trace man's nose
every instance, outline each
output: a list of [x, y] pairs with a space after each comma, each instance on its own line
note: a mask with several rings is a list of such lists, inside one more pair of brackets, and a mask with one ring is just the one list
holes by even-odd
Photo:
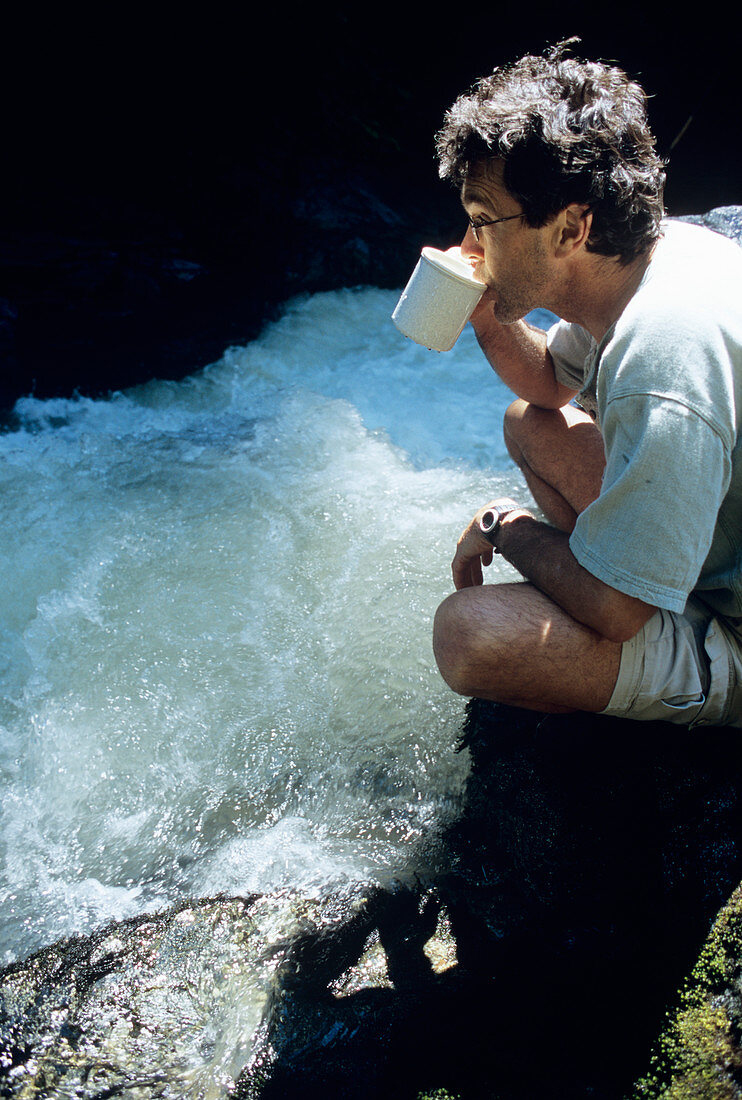
[[460, 246], [462, 257], [466, 259], [480, 260], [484, 258], [484, 253], [481, 245], [477, 240], [470, 225], [469, 225]]

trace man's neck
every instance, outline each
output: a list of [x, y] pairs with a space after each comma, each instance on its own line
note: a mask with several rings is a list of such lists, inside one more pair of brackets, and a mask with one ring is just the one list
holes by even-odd
[[554, 310], [561, 318], [579, 324], [589, 332], [598, 343], [621, 315], [636, 292], [649, 265], [654, 249], [623, 266], [614, 258], [586, 252], [582, 254], [565, 279], [561, 309]]

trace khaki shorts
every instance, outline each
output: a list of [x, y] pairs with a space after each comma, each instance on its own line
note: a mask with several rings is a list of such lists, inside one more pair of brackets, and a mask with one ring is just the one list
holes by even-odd
[[679, 723], [690, 727], [698, 725], [721, 725], [742, 726], [742, 638], [721, 620], [714, 618], [698, 603], [690, 599], [683, 615], [659, 609], [636, 636], [623, 644], [618, 678], [608, 706], [602, 713], [638, 720], [655, 720]]

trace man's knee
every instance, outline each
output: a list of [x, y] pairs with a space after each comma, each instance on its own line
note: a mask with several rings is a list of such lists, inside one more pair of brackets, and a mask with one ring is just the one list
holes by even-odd
[[441, 676], [452, 690], [460, 694], [466, 694], [465, 690], [459, 690], [463, 686], [462, 675], [464, 658], [459, 619], [455, 611], [455, 594], [446, 598], [438, 608], [434, 619], [433, 634], [433, 651]]
[[547, 469], [550, 457], [549, 440], [561, 437], [567, 426], [559, 410], [543, 409], [518, 398], [509, 405], [504, 416], [503, 431], [506, 447], [513, 461], [526, 472], [532, 470], [540, 475]]
[[504, 414], [503, 431], [505, 443], [510, 455], [516, 463], [520, 466], [523, 456], [522, 452], [524, 432], [524, 426], [530, 405], [519, 397], [509, 405]]
[[480, 666], [478, 654], [482, 641], [478, 637], [475, 619], [468, 610], [468, 601], [459, 593], [452, 593], [438, 608], [434, 619], [433, 636], [433, 650], [440, 673], [447, 684], [454, 692], [466, 696], [476, 695], [478, 681], [477, 670]]
[[539, 450], [543, 448], [544, 441], [554, 436], [562, 438], [567, 427], [562, 410], [542, 408], [518, 398], [509, 405], [505, 412], [503, 428], [505, 441], [511, 456], [519, 465], [533, 453], [533, 444], [536, 444]]

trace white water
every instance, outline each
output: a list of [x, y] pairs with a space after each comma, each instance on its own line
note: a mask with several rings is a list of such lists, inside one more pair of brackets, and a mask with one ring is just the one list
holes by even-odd
[[297, 299], [259, 339], [181, 383], [154, 383], [100, 401], [24, 399], [16, 406], [21, 428], [0, 436], [0, 544], [5, 582], [0, 600], [0, 768], [3, 856], [0, 884], [0, 961], [9, 961], [55, 939], [191, 895], [264, 891], [289, 885], [311, 896], [343, 881], [387, 879], [409, 873], [432, 857], [434, 837], [456, 807], [466, 773], [466, 756], [453, 753], [465, 706], [437, 676], [430, 643], [432, 616], [451, 586], [449, 564], [457, 535], [474, 510], [492, 494], [525, 492], [501, 442], [500, 419], [510, 396], [486, 365], [469, 331], [446, 356], [430, 352], [401, 337], [389, 320], [396, 294], [364, 288]]

